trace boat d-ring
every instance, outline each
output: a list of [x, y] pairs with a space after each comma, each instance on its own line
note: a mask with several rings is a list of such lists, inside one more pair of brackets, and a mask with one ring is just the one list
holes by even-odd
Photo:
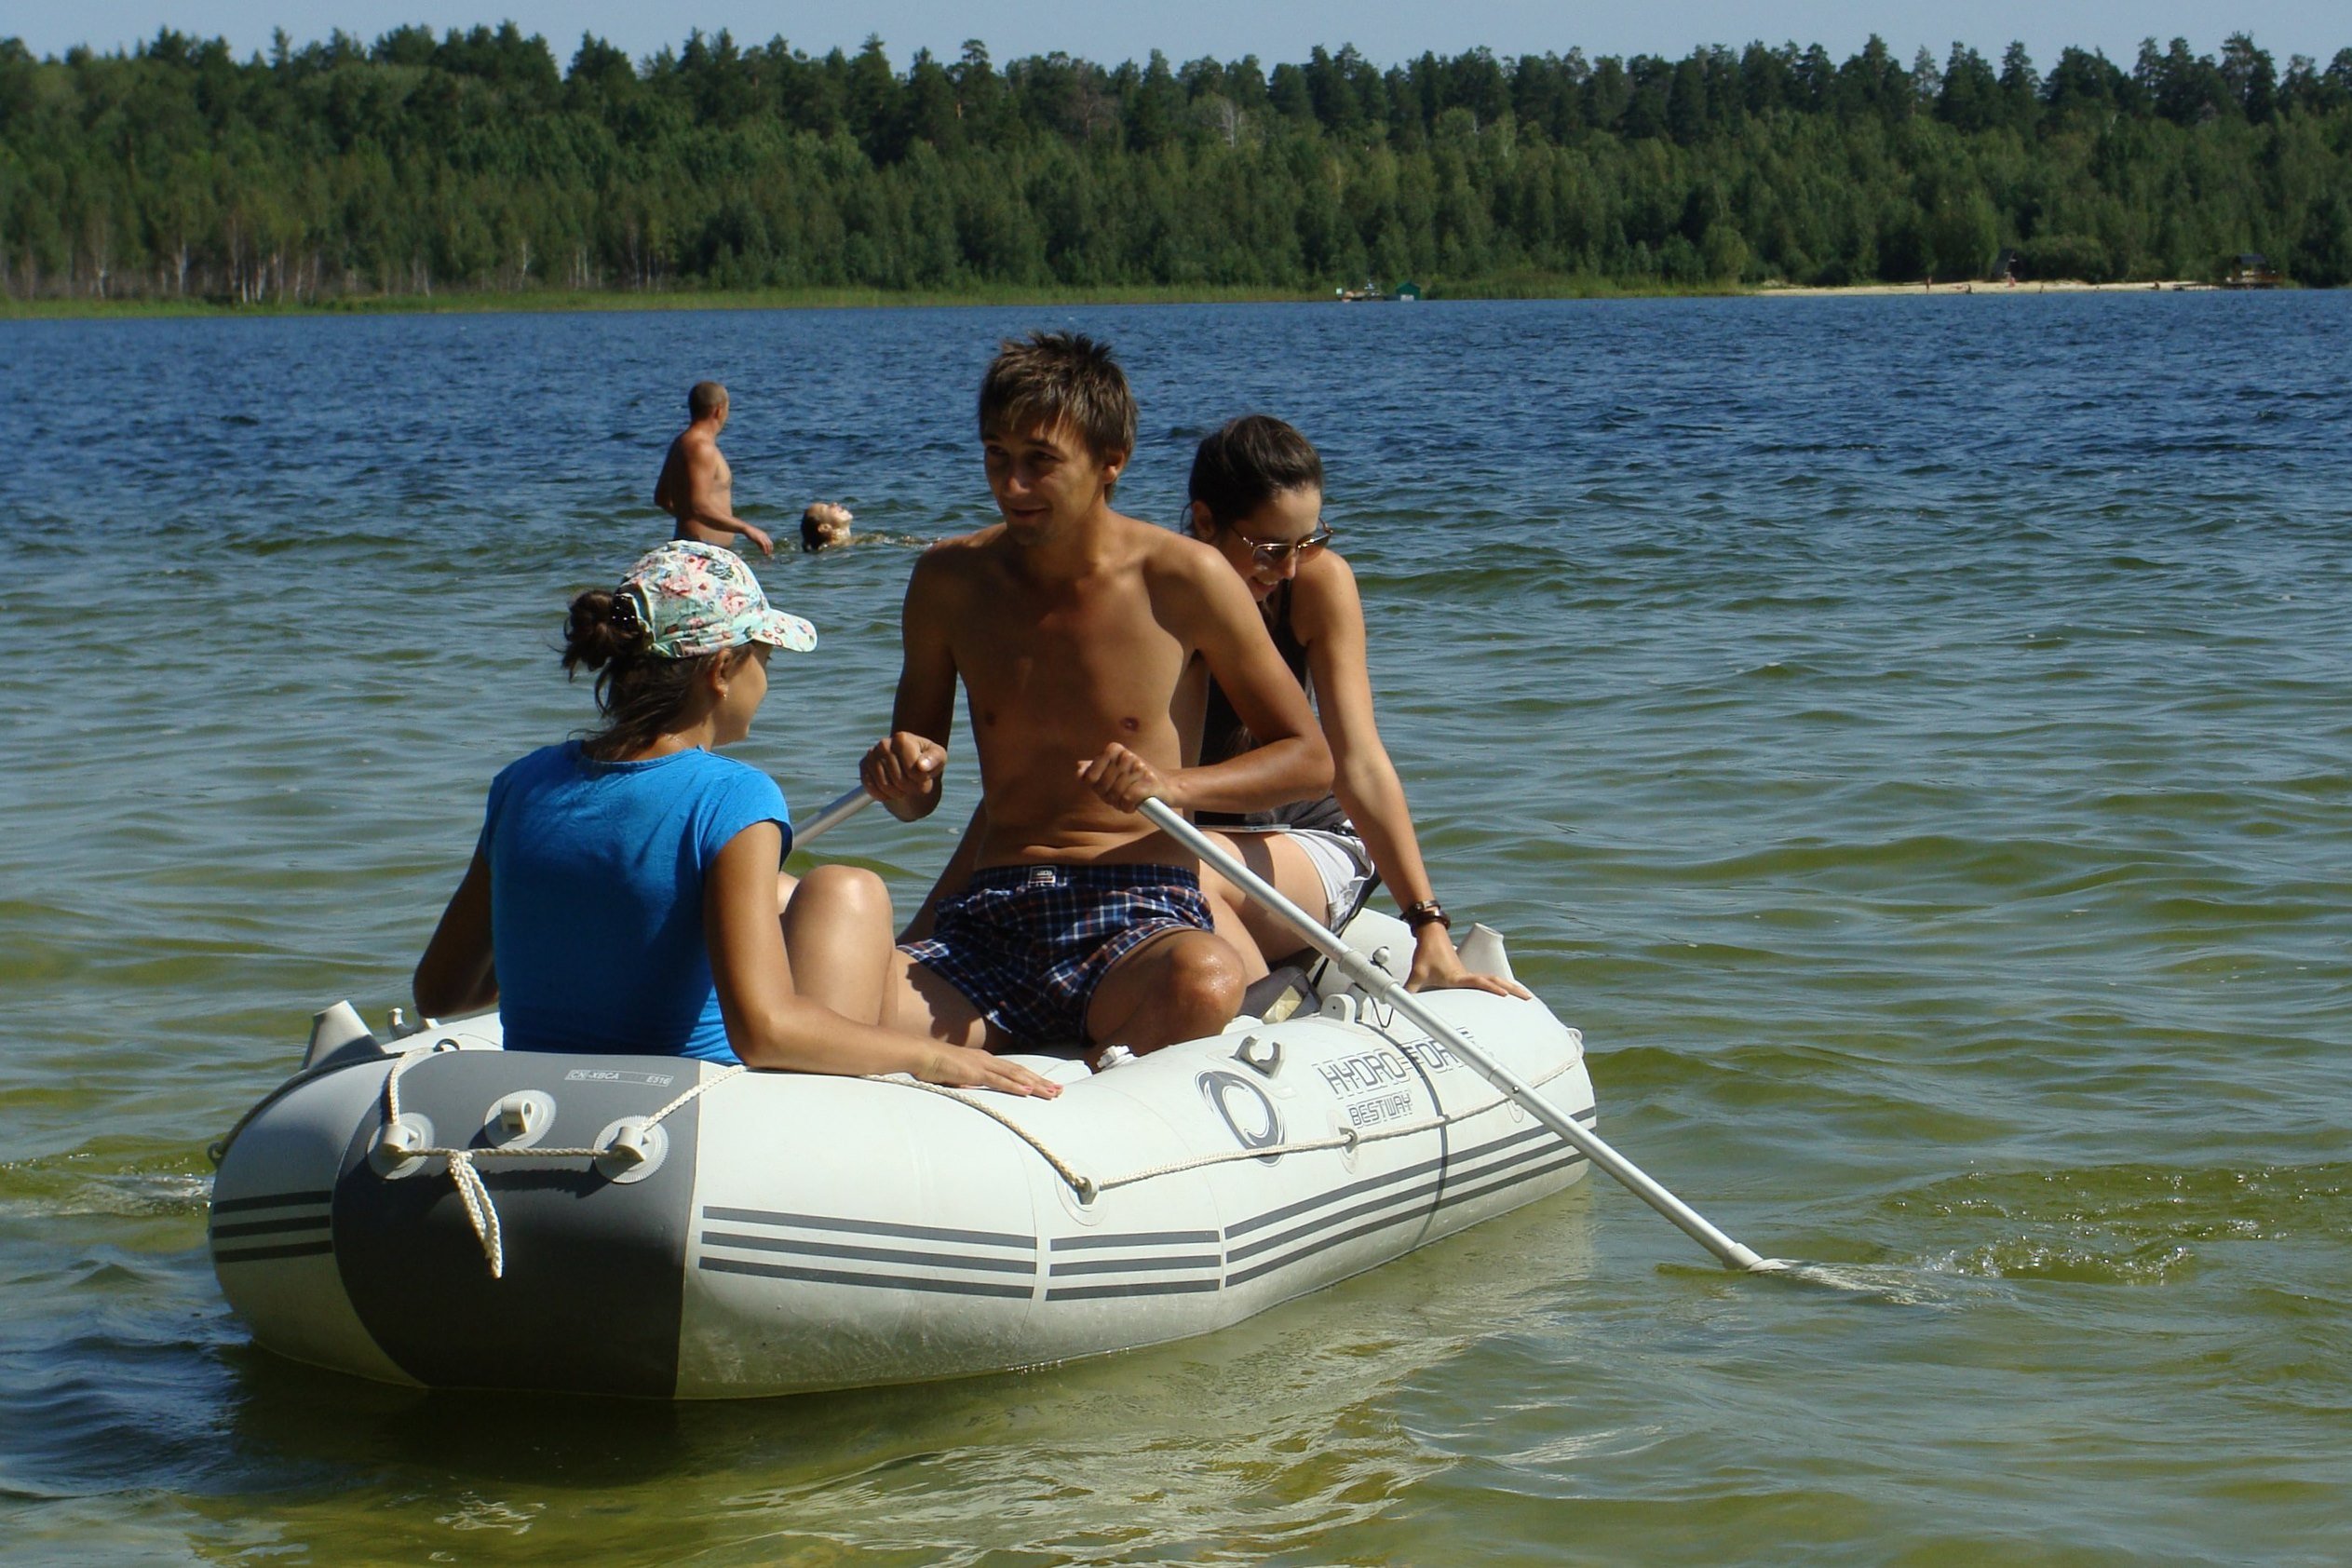
[[553, 1123], [556, 1107], [552, 1097], [541, 1090], [526, 1089], [510, 1093], [490, 1106], [485, 1113], [482, 1127], [475, 1141], [489, 1146], [507, 1148], [528, 1148], [541, 1142]]
[[662, 1166], [670, 1143], [667, 1131], [659, 1124], [651, 1124], [643, 1116], [630, 1116], [610, 1123], [597, 1138], [596, 1144], [606, 1151], [594, 1161], [597, 1171], [616, 1185], [640, 1182], [654, 1174]]
[[381, 1179], [396, 1180], [416, 1174], [435, 1162], [423, 1156], [421, 1151], [437, 1147], [433, 1124], [426, 1115], [410, 1111], [383, 1125], [368, 1150], [368, 1164]]

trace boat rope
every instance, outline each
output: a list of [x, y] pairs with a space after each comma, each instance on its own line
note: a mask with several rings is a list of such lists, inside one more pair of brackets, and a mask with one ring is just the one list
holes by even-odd
[[[1082, 1202], [1091, 1203], [1099, 1194], [1172, 1175], [1238, 1161], [1269, 1160], [1287, 1155], [1340, 1150], [1439, 1130], [1488, 1113], [1510, 1102], [1509, 1096], [1417, 1122], [1367, 1131], [1348, 1128], [1325, 1137], [1205, 1154], [1098, 1179], [1081, 1172], [1034, 1132], [973, 1092], [895, 1074], [870, 1076], [869, 1081], [908, 1088], [954, 1101], [998, 1124], [1038, 1156]], [[494, 1279], [504, 1276], [503, 1229], [496, 1206], [478, 1166], [483, 1160], [601, 1159], [642, 1154], [642, 1143], [622, 1144], [617, 1134], [604, 1144], [558, 1147], [529, 1145], [469, 1147], [432, 1144], [396, 1147], [401, 1161], [441, 1158]], [[380, 1145], [401, 1125], [400, 1080], [416, 1062], [440, 1052], [418, 1049], [396, 1058], [383, 1086]], [[636, 1139], [711, 1089], [749, 1070], [737, 1063], [706, 1076], [643, 1118], [633, 1118]], [[1576, 1065], [1571, 1061], [1531, 1081], [1530, 1088], [1541, 1088]]]
[[[447, 1160], [450, 1175], [494, 1279], [504, 1277], [503, 1232], [495, 1205], [476, 1164], [482, 1159], [597, 1159], [642, 1153], [642, 1145], [621, 1146], [616, 1136], [601, 1146], [549, 1147], [522, 1145], [471, 1147], [424, 1145], [398, 1149], [404, 1161], [438, 1157]], [[748, 1070], [738, 1062], [702, 1078], [646, 1117], [633, 1118], [638, 1137], [713, 1088]], [[383, 1096], [383, 1120], [379, 1142], [400, 1123], [399, 1079], [416, 1061], [439, 1052], [419, 1049], [398, 1057], [386, 1077]]]
[[1002, 1126], [1041, 1157], [1072, 1190], [1089, 1202], [1099, 1184], [1078, 1172], [1033, 1132], [996, 1109], [959, 1088], [927, 1083], [904, 1074], [872, 1075], [871, 1081], [908, 1087], [956, 1101]]
[[[1347, 1129], [1327, 1137], [1203, 1155], [1105, 1178], [1091, 1178], [1078, 1171], [1031, 1131], [965, 1089], [925, 1083], [903, 1075], [890, 1075], [871, 1080], [910, 1087], [959, 1102], [1003, 1126], [1038, 1155], [1083, 1202], [1090, 1202], [1101, 1193], [1203, 1168], [1248, 1160], [1267, 1160], [1286, 1155], [1354, 1148], [1358, 1146], [1441, 1129], [1488, 1113], [1510, 1102], [1513, 1097], [1504, 1094], [1480, 1105], [1413, 1123], [1367, 1132]], [[1529, 1081], [1529, 1088], [1540, 1088], [1578, 1064], [1574, 1060]]]

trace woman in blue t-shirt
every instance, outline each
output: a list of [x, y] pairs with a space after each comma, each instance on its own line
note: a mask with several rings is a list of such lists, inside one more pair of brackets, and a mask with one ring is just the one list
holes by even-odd
[[718, 547], [674, 541], [642, 557], [615, 592], [584, 592], [570, 606], [563, 667], [593, 670], [605, 727], [591, 737], [541, 749], [507, 766], [493, 782], [477, 852], [415, 970], [415, 1002], [426, 1016], [448, 1017], [499, 1007], [507, 1049], [678, 1055], [756, 1067], [855, 1075], [908, 1072], [926, 1081], [1052, 1096], [1057, 1085], [984, 1051], [912, 1038], [885, 1028], [893, 927], [888, 892], [872, 873], [841, 865], [819, 868], [795, 887], [778, 870], [791, 838], [782, 792], [764, 772], [713, 754], [745, 737], [765, 692], [772, 649], [812, 650], [817, 635], [808, 623], [773, 609], [744, 561]]

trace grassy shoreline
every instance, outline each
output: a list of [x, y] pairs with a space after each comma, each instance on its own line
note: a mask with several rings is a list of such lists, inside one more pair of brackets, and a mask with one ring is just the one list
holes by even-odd
[[[1145, 285], [1088, 288], [992, 286], [964, 290], [890, 291], [851, 288], [742, 290], [458, 291], [426, 295], [372, 295], [247, 304], [210, 299], [173, 298], [0, 300], [0, 321], [653, 311], [1061, 306], [1330, 302], [1331, 295], [1250, 286]], [[1636, 284], [1598, 277], [1515, 275], [1433, 285], [1433, 300], [1644, 299], [1711, 297], [1873, 297], [1927, 293], [1984, 295], [2099, 292], [2202, 291], [2215, 286], [2197, 279], [2092, 284], [2069, 280], [2006, 286], [1994, 282], [1834, 286]]]
[[854, 288], [736, 290], [451, 291], [426, 295], [366, 295], [244, 304], [221, 300], [177, 298], [0, 300], [0, 320], [286, 317], [725, 310], [844, 309], [913, 306], [999, 306], [1124, 304], [1292, 303], [1315, 297], [1263, 288], [1139, 286], [1095, 289], [990, 287], [963, 290], [891, 291]]
[[[1173, 285], [1005, 287], [898, 291], [843, 287], [734, 290], [453, 291], [426, 295], [368, 295], [245, 304], [215, 299], [142, 297], [121, 299], [65, 298], [0, 299], [0, 320], [215, 318], [311, 316], [879, 308], [909, 306], [1070, 306], [1116, 304], [1285, 304], [1330, 302], [1332, 294], [1261, 286]], [[1442, 284], [1442, 297], [1455, 299], [1673, 297], [1745, 292], [1737, 287], [1630, 286], [1596, 277], [1515, 277]]]

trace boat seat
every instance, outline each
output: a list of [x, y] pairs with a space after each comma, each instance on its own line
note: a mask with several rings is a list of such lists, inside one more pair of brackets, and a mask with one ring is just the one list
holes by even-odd
[[1284, 965], [1250, 985], [1244, 993], [1239, 1011], [1267, 1023], [1278, 1022], [1299, 1012], [1313, 1013], [1322, 1005], [1304, 970], [1294, 965]]

